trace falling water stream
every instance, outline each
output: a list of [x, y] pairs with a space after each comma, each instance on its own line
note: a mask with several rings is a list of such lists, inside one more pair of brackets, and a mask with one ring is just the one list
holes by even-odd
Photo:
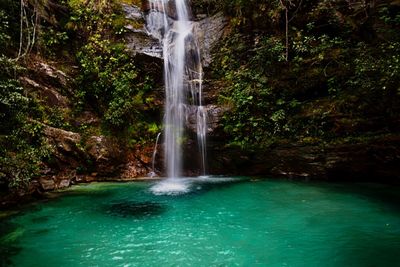
[[189, 111], [195, 109], [196, 117], [196, 130], [200, 154], [201, 170], [201, 174], [204, 175], [206, 171], [206, 145], [207, 119], [206, 112], [202, 102], [202, 82], [203, 74], [201, 62], [200, 51], [195, 37], [193, 33], [193, 23], [189, 18], [190, 10], [185, 0], [150, 0], [150, 10], [146, 17], [147, 27], [148, 32], [163, 44], [165, 91], [166, 91], [164, 129], [165, 155], [166, 167], [168, 178], [177, 178], [182, 176], [183, 163], [182, 156], [182, 145], [184, 141], [184, 127], [189, 115]]
[[157, 150], [159, 141], [161, 135], [161, 131], [157, 136], [155, 145], [153, 150], [152, 161], [152, 170], [149, 175], [152, 178], [158, 174], [156, 174], [155, 163], [156, 157], [158, 149]]

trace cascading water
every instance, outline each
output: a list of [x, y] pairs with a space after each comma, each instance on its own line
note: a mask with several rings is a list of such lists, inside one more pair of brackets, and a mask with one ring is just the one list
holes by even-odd
[[165, 155], [167, 174], [169, 178], [176, 178], [182, 176], [182, 145], [184, 137], [184, 124], [188, 117], [189, 110], [194, 107], [196, 111], [196, 126], [200, 154], [201, 170], [203, 176], [206, 171], [206, 143], [207, 121], [207, 114], [202, 102], [202, 79], [203, 74], [200, 55], [200, 51], [195, 37], [193, 33], [193, 23], [189, 18], [189, 11], [186, 0], [149, 0], [150, 10], [146, 17], [147, 23], [147, 28], [150, 34], [156, 38], [163, 44], [164, 72], [166, 96], [164, 125], [165, 129], [164, 137], [165, 143]]
[[161, 131], [157, 136], [155, 144], [153, 151], [152, 160], [152, 170], [149, 174], [150, 177], [152, 178], [156, 176], [157, 174], [156, 175], [155, 163], [157, 152], [158, 145], [161, 134]]

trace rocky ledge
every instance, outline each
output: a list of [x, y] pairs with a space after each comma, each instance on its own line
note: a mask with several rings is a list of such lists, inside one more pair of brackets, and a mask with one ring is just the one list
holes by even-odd
[[46, 163], [41, 176], [35, 183], [39, 183], [40, 189], [45, 191], [64, 188], [76, 183], [110, 180], [121, 180], [125, 181], [137, 179], [139, 177], [146, 176], [150, 171], [149, 166], [152, 159], [147, 155], [151, 155], [151, 151], [145, 149], [139, 152], [132, 149], [128, 149], [115, 138], [103, 136], [92, 136], [83, 138], [80, 134], [55, 128], [48, 126], [44, 126], [44, 132], [52, 151], [52, 157], [50, 161]]
[[351, 182], [357, 181], [364, 182], [391, 183], [400, 184], [400, 136], [396, 135], [392, 135], [374, 139], [373, 140], [355, 143], [346, 143], [333, 145], [281, 144], [267, 149], [249, 152], [233, 148], [219, 148], [212, 145], [209, 152], [210, 172], [217, 174], [224, 174], [281, 177], [285, 177], [293, 179]]

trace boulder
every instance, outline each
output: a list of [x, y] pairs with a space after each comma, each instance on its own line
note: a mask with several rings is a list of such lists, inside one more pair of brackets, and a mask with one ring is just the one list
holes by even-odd
[[56, 189], [56, 184], [54, 180], [50, 177], [43, 177], [38, 180], [42, 189], [45, 191], [50, 191]]
[[48, 141], [48, 144], [52, 147], [53, 155], [56, 159], [62, 165], [66, 164], [76, 166], [78, 165], [80, 160], [85, 157], [85, 152], [81, 149], [80, 145], [81, 137], [78, 133], [71, 132], [56, 128], [45, 125], [44, 128], [44, 133]]
[[104, 136], [91, 136], [86, 142], [86, 148], [87, 154], [93, 162], [94, 167], [96, 171], [96, 175], [103, 176], [111, 176], [118, 175], [119, 170], [119, 166], [124, 162], [125, 151], [122, 149], [117, 141], [111, 138], [108, 138]]

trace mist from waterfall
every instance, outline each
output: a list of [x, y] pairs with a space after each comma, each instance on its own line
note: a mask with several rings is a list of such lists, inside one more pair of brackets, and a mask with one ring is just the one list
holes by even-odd
[[205, 176], [206, 170], [206, 144], [207, 122], [207, 113], [202, 103], [203, 79], [203, 72], [201, 62], [200, 51], [195, 37], [193, 33], [193, 23], [190, 19], [190, 10], [185, 0], [149, 0], [150, 10], [146, 18], [147, 22], [147, 29], [151, 35], [158, 39], [163, 45], [165, 93], [164, 142], [165, 147], [164, 152], [167, 174], [169, 178], [176, 178], [182, 176], [183, 163], [182, 156], [183, 151], [182, 146], [185, 141], [184, 131], [185, 123], [188, 119], [190, 109], [194, 107], [196, 114], [196, 130], [200, 156], [201, 174]]

